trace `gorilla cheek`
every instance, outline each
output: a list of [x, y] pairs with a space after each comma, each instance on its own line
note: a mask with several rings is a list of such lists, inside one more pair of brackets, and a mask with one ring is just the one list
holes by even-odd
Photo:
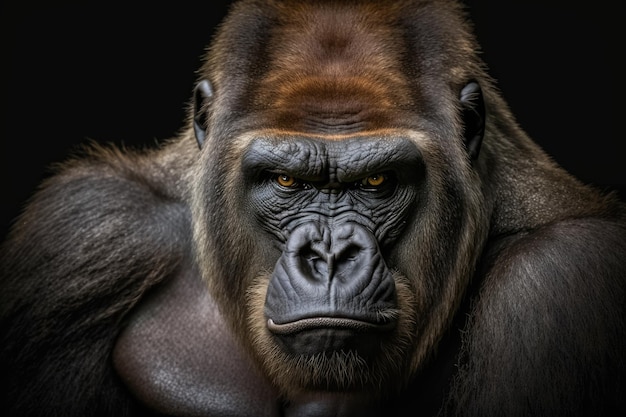
[[382, 338], [396, 327], [397, 321], [397, 296], [393, 277], [383, 261], [375, 237], [364, 227], [356, 223], [345, 223], [331, 227], [312, 222], [298, 226], [289, 237], [268, 285], [265, 307], [268, 328], [275, 342], [286, 353], [294, 356], [353, 351], [364, 357], [372, 356], [379, 352]]

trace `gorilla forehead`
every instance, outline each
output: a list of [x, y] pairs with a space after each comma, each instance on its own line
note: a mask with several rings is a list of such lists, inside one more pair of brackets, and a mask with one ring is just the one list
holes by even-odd
[[[395, 63], [401, 62], [400, 52], [394, 45], [400, 45], [398, 34], [392, 34], [390, 30], [381, 28], [381, 23], [372, 19], [368, 13], [362, 14], [340, 2], [305, 7], [278, 26], [272, 33], [273, 46], [268, 55], [272, 70], [260, 77], [254, 96], [254, 108], [272, 108], [272, 125], [277, 126], [288, 126], [312, 132], [357, 131], [388, 125], [394, 118], [394, 109], [413, 107], [406, 78]], [[376, 36], [378, 31], [385, 31], [386, 37]]]
[[363, 175], [392, 170], [399, 175], [408, 169], [421, 166], [421, 156], [417, 147], [409, 138], [395, 135], [391, 136], [386, 132], [381, 134], [372, 134], [347, 137], [341, 140], [330, 140], [320, 137], [291, 134], [283, 134], [271, 136], [261, 135], [252, 140], [242, 158], [242, 169], [247, 175], [255, 176], [267, 171], [277, 171], [287, 173], [302, 179], [313, 181], [328, 180], [342, 182], [348, 182], [360, 179]]

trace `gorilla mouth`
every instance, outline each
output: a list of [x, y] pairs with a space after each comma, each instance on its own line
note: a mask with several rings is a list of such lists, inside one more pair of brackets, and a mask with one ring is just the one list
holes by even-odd
[[395, 320], [381, 323], [375, 323], [356, 319], [336, 317], [314, 317], [312, 318], [307, 318], [285, 323], [275, 323], [272, 319], [268, 319], [267, 326], [270, 331], [277, 335], [289, 335], [305, 331], [317, 329], [328, 329], [347, 330], [359, 333], [384, 332], [392, 330], [396, 324]]
[[373, 357], [380, 354], [382, 341], [387, 338], [380, 335], [396, 328], [397, 320], [392, 320], [376, 322], [366, 320], [342, 317], [319, 316], [299, 319], [283, 323], [276, 323], [270, 318], [267, 322], [267, 328], [274, 336], [277, 343], [287, 353], [295, 357], [325, 355], [333, 355], [333, 352], [353, 352], [363, 359]]

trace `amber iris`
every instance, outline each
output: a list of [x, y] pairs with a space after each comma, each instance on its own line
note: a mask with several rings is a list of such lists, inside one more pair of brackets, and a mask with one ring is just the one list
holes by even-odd
[[363, 184], [364, 186], [377, 187], [383, 184], [385, 180], [385, 176], [382, 174], [376, 174], [367, 177], [363, 179]]
[[285, 174], [281, 174], [277, 176], [277, 181], [281, 186], [288, 187], [294, 186], [296, 182], [295, 178]]

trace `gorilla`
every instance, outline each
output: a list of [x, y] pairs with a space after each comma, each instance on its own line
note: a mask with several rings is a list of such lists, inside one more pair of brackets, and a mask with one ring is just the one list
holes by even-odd
[[189, 117], [180, 135], [152, 149], [137, 151], [93, 144], [66, 161], [31, 198], [2, 247], [0, 297], [0, 406], [8, 416], [294, 416], [623, 416], [626, 412], [626, 210], [618, 198], [579, 181], [556, 164], [520, 128], [487, 73], [463, 6], [451, 0], [242, 0], [234, 5], [208, 50], [189, 104]]

